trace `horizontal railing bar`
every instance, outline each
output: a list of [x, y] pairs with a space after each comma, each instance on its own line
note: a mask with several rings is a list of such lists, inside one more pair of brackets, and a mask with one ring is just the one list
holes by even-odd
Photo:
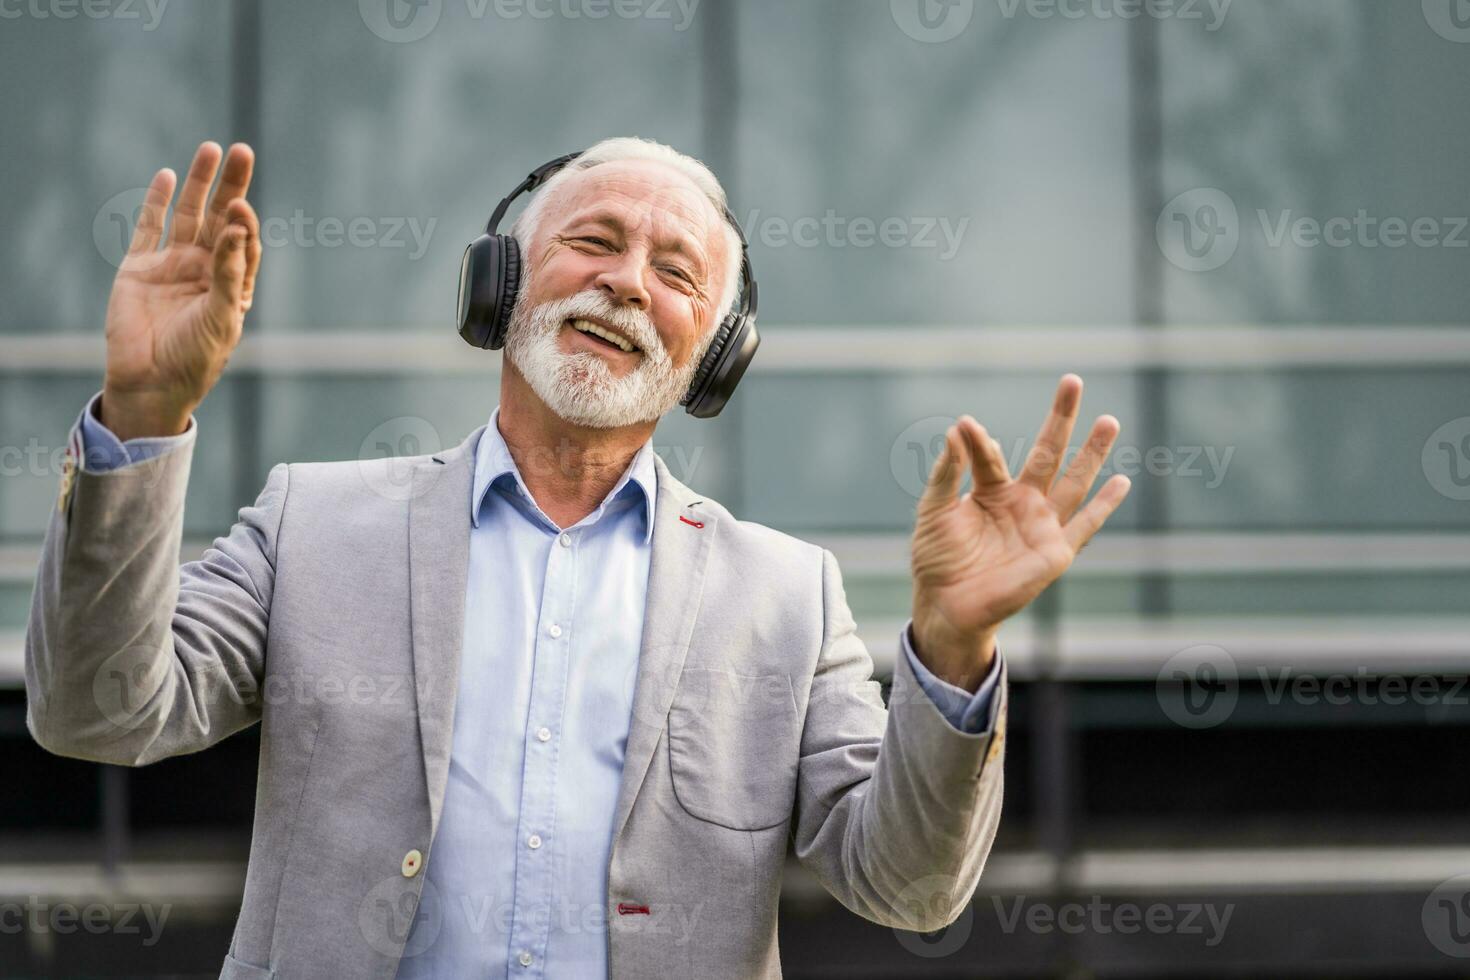
[[[1439, 533], [1295, 534], [1211, 532], [1135, 533], [1106, 531], [1091, 542], [1066, 574], [1070, 577], [1139, 574], [1271, 574], [1470, 571], [1470, 534]], [[833, 552], [845, 577], [907, 577], [909, 540], [907, 534], [798, 534]], [[0, 545], [0, 583], [32, 581], [39, 559], [38, 545]], [[187, 561], [202, 554], [211, 542], [193, 538], [183, 542], [181, 557]]]
[[[1307, 616], [1064, 617], [1056, 626], [1055, 638], [1038, 636], [1035, 621], [1023, 615], [1003, 626], [998, 640], [1012, 680], [1023, 681], [1046, 675], [1074, 681], [1155, 681], [1170, 658], [1181, 651], [1205, 645], [1224, 649], [1240, 678], [1253, 680], [1258, 670], [1285, 670], [1294, 675], [1464, 675], [1470, 643], [1470, 617], [1458, 616], [1314, 614]], [[859, 610], [858, 632], [873, 660], [877, 677], [892, 676], [905, 618], [863, 616]], [[0, 631], [0, 689], [23, 687], [23, 630]]]
[[[1470, 365], [1470, 326], [1259, 325], [1139, 327], [1132, 326], [840, 325], [827, 326], [763, 324], [758, 372], [899, 374], [925, 372], [1174, 368], [1207, 371], [1319, 368], [1442, 368]], [[469, 349], [447, 325], [441, 329], [413, 326], [375, 328], [278, 330], [251, 326], [230, 362], [229, 372], [353, 375], [484, 374], [497, 372], [500, 358]], [[102, 370], [104, 343], [98, 331], [0, 334], [0, 373], [81, 373]]]
[[[1470, 866], [1470, 848], [1450, 846], [1403, 846], [1145, 849], [1122, 851], [1086, 850], [1065, 861], [1069, 888], [1104, 894], [1328, 893], [1345, 890], [1382, 891], [1431, 890], [1456, 869]], [[237, 909], [244, 885], [245, 864], [231, 861], [127, 862], [110, 875], [99, 864], [72, 862], [0, 863], [0, 899], [30, 901], [170, 901], [183, 913], [208, 908]], [[1055, 857], [1040, 851], [998, 851], [988, 860], [978, 894], [1048, 893], [1055, 885], [1061, 865]], [[782, 897], [800, 900], [827, 898], [821, 884], [795, 861], [786, 862]]]
[[[1171, 656], [1202, 645], [1224, 649], [1240, 680], [1255, 680], [1263, 669], [1275, 680], [1280, 669], [1292, 675], [1464, 675], [1470, 641], [1470, 617], [1390, 614], [1376, 616], [1328, 614], [1269, 616], [1065, 616], [1056, 624], [1054, 635], [1038, 636], [1036, 621], [1024, 615], [1002, 626], [998, 641], [1012, 680], [1032, 680], [1045, 675], [1073, 681], [1156, 681]], [[878, 675], [891, 676], [905, 619], [858, 617], [858, 633], [870, 652]]]
[[[1470, 534], [1440, 533], [1287, 533], [1191, 532], [1138, 533], [1106, 530], [1090, 542], [1067, 573], [1070, 577], [1113, 574], [1306, 573], [1470, 570]], [[845, 576], [907, 576], [910, 540], [905, 533], [812, 535], [809, 539], [833, 551]]]

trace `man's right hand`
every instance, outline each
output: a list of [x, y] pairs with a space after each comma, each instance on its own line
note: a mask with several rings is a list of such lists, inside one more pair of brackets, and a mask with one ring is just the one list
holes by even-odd
[[178, 199], [167, 241], [163, 240], [165, 221], [177, 178], [167, 167], [153, 177], [127, 254], [114, 281], [106, 318], [106, 366], [100, 420], [120, 439], [177, 435], [185, 431], [191, 413], [215, 384], [241, 336], [244, 316], [252, 304], [261, 251], [259, 218], [245, 197], [253, 172], [254, 154], [247, 144], [232, 145], [219, 186], [211, 201], [208, 195], [222, 158], [220, 145], [208, 141], [199, 147]]

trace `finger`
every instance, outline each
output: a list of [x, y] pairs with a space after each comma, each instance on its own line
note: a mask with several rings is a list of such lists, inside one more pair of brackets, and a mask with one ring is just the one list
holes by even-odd
[[218, 186], [211, 201], [208, 215], [200, 231], [199, 244], [212, 249], [216, 236], [220, 234], [229, 220], [230, 206], [233, 201], [244, 198], [253, 176], [254, 160], [253, 150], [245, 143], [237, 143], [231, 146], [225, 161]]
[[218, 144], [208, 140], [199, 147], [181, 191], [176, 206], [170, 241], [176, 244], [193, 244], [197, 238], [209, 189], [214, 180], [222, 152]]
[[940, 453], [933, 466], [923, 496], [923, 503], [941, 502], [946, 504], [952, 502], [958, 494], [962, 480], [966, 453], [964, 443], [955, 426], [951, 426], [945, 433], [945, 441]]
[[237, 321], [243, 293], [246, 253], [247, 229], [240, 225], [230, 224], [216, 243], [213, 251], [212, 278], [208, 305], [214, 323], [231, 330]]
[[1006, 481], [1011, 481], [1012, 477], [1009, 468], [1001, 443], [992, 436], [989, 440], [992, 447], [995, 459]]
[[1121, 427], [1117, 419], [1109, 414], [1097, 418], [1083, 448], [1066, 471], [1053, 486], [1050, 497], [1061, 521], [1067, 521], [1085, 499], [1113, 446]]
[[1079, 376], [1069, 373], [1063, 377], [1058, 385], [1051, 410], [1038, 433], [1037, 439], [1025, 462], [1019, 481], [1030, 484], [1047, 494], [1064, 457], [1079, 410], [1083, 383]]
[[1118, 474], [1109, 479], [1089, 503], [1063, 527], [1064, 536], [1075, 553], [1087, 544], [1126, 497], [1131, 487], [1131, 481], [1126, 475]]
[[982, 425], [971, 416], [966, 415], [959, 420], [959, 428], [965, 439], [966, 448], [970, 458], [972, 481], [972, 492], [978, 492], [1010, 482], [1009, 473], [998, 442], [990, 437]]
[[177, 183], [177, 177], [171, 169], [165, 167], [155, 174], [147, 190], [142, 208], [130, 242], [129, 254], [151, 252], [156, 250], [162, 237], [168, 207]]
[[229, 225], [242, 225], [246, 230], [245, 256], [246, 260], [241, 300], [244, 309], [248, 310], [252, 306], [256, 280], [262, 254], [262, 244], [259, 218], [251, 205], [244, 198], [239, 198], [232, 202], [227, 213]]

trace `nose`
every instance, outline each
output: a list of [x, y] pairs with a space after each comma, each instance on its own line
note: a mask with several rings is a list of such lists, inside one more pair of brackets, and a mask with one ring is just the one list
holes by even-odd
[[649, 308], [650, 298], [644, 282], [644, 261], [638, 249], [628, 249], [610, 259], [609, 265], [598, 274], [595, 281], [595, 287], [606, 294], [613, 302], [632, 306], [644, 311]]

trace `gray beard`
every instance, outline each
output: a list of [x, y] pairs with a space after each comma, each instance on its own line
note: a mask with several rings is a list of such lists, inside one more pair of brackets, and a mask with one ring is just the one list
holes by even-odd
[[[562, 299], [550, 301], [530, 308], [518, 302], [508, 327], [505, 353], [541, 400], [561, 419], [586, 427], [611, 429], [654, 421], [678, 404], [687, 390], [701, 357], [691, 357], [684, 367], [676, 369], [646, 313], [613, 303], [603, 292], [589, 289]], [[565, 353], [558, 347], [558, 331], [569, 318], [597, 317], [613, 325], [642, 350], [642, 362], [625, 377], [615, 377], [604, 359], [590, 352]]]

